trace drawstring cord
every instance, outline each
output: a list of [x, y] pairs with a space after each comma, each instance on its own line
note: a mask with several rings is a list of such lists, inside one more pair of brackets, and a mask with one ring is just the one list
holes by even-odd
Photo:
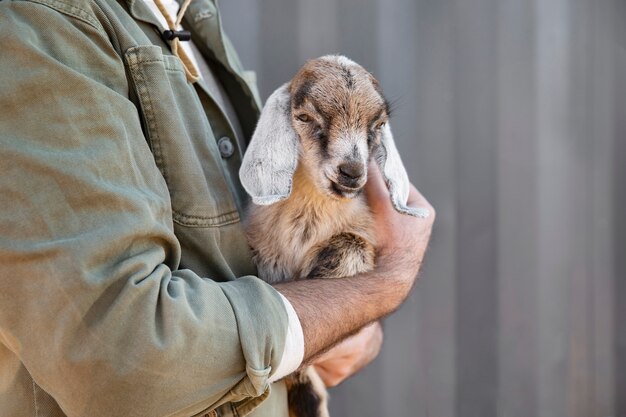
[[[189, 82], [194, 83], [199, 79], [199, 74], [197, 69], [185, 51], [180, 44], [180, 40], [178, 36], [174, 36], [173, 39], [168, 40], [173, 54], [181, 59], [184, 67], [186, 77]], [[188, 7], [192, 0], [184, 0], [176, 17], [176, 21], [174, 21], [161, 1], [162, 0], [153, 0], [168, 24], [169, 29], [172, 33], [176, 32], [182, 21], [184, 15]]]

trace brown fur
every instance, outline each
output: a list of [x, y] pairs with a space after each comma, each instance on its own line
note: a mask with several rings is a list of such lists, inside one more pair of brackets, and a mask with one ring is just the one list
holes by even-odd
[[[374, 78], [360, 66], [342, 57], [324, 57], [309, 62], [298, 72], [290, 84], [292, 124], [300, 139], [300, 152], [298, 166], [294, 175], [291, 195], [287, 199], [268, 206], [251, 206], [247, 222], [247, 232], [260, 276], [270, 283], [309, 278], [336, 278], [349, 276], [371, 270], [374, 265], [375, 255], [371, 213], [360, 191], [366, 182], [368, 161], [380, 140], [380, 126], [388, 120], [388, 107]], [[326, 404], [327, 394], [313, 368], [309, 367], [286, 379], [290, 390], [290, 413], [292, 417], [328, 416]], [[340, 167], [348, 162], [363, 169], [360, 176], [353, 179], [342, 176]]]
[[346, 255], [336, 260], [338, 277], [349, 276], [372, 268], [374, 259], [373, 238], [371, 231], [371, 214], [363, 198], [341, 200], [324, 195], [307, 179], [302, 167], [298, 167], [295, 174], [292, 195], [287, 199], [270, 206], [254, 206], [250, 208], [247, 230], [249, 242], [252, 247], [259, 274], [265, 280], [271, 283], [307, 278], [317, 265], [316, 261], [323, 249], [333, 247], [333, 238], [343, 233], [350, 233], [360, 237], [357, 247], [350, 250], [345, 242], [339, 242], [343, 248], [337, 247], [336, 256]]

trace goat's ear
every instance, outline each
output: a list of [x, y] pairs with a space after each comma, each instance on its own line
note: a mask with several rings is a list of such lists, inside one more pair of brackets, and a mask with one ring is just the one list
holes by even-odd
[[428, 209], [424, 208], [416, 208], [407, 206], [410, 184], [408, 176], [394, 142], [391, 130], [387, 122], [382, 129], [382, 134], [381, 143], [375, 155], [375, 159], [379, 166], [389, 190], [392, 203], [395, 209], [402, 213], [423, 218], [428, 217], [429, 213]]
[[239, 173], [240, 179], [245, 189], [252, 198], [254, 203], [260, 205], [269, 205], [285, 199], [290, 195], [292, 186], [292, 179], [296, 168], [298, 156], [298, 137], [292, 126], [290, 114], [290, 101], [288, 89], [288, 84], [284, 84], [269, 97], [263, 109], [249, 145], [244, 156]]

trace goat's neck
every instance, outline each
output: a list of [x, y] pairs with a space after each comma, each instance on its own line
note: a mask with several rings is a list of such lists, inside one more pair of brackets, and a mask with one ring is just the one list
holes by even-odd
[[293, 181], [292, 193], [288, 200], [288, 204], [300, 205], [304, 211], [315, 211], [323, 217], [327, 216], [340, 216], [345, 213], [346, 215], [356, 209], [360, 209], [363, 205], [362, 197], [357, 197], [353, 199], [338, 199], [331, 196], [319, 189], [303, 168], [298, 167], [294, 174]]

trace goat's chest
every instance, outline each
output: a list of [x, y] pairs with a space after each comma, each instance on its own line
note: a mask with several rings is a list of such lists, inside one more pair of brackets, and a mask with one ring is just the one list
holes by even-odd
[[256, 207], [252, 212], [249, 220], [248, 235], [255, 258], [260, 277], [268, 282], [273, 283], [316, 276], [324, 270], [326, 275], [346, 276], [369, 270], [373, 265], [373, 239], [371, 231], [372, 220], [370, 211], [364, 202], [356, 200], [349, 203], [321, 209], [304, 205], [285, 204], [266, 207]]

